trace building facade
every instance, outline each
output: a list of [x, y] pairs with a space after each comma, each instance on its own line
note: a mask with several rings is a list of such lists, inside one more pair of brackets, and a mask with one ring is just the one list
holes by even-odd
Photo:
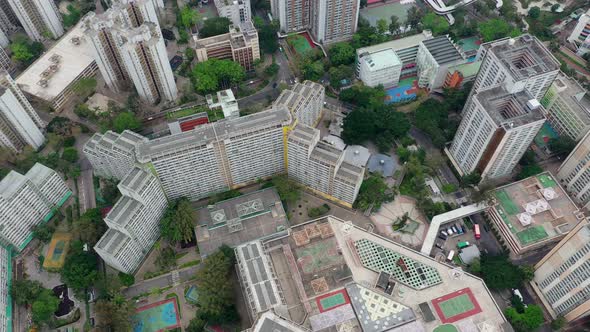
[[334, 147], [327, 143], [320, 140], [320, 130], [299, 124], [288, 136], [288, 171], [289, 177], [327, 198], [338, 202], [346, 206], [352, 206], [358, 194], [364, 175], [365, 167], [360, 167], [345, 160], [345, 152]]
[[374, 87], [381, 85], [386, 88], [396, 86], [398, 85], [403, 65], [396, 53], [390, 49], [387, 49], [367, 55], [359, 59], [358, 65], [359, 71], [359, 77], [366, 86]]
[[586, 13], [580, 16], [576, 25], [567, 39], [567, 41], [571, 43], [576, 47], [577, 51], [576, 53], [581, 56], [585, 54], [590, 51], [590, 8]]
[[11, 249], [0, 245], [0, 331], [7, 332], [12, 331], [12, 299], [10, 294], [11, 290], [12, 276], [12, 253]]
[[310, 26], [310, 22], [311, 0], [271, 0], [271, 11], [273, 18], [279, 20], [280, 25], [280, 29], [282, 32], [289, 33], [301, 31], [306, 29]]
[[250, 0], [214, 0], [215, 6], [220, 16], [228, 18], [234, 26], [239, 26], [244, 23], [251, 22], [251, 11]]
[[229, 33], [200, 39], [195, 35], [194, 44], [197, 61], [202, 62], [212, 58], [219, 59], [233, 60], [238, 63], [247, 70], [253, 70], [255, 61], [260, 59], [260, 52], [258, 34], [256, 30], [251, 22], [245, 22], [238, 28], [234, 26], [229, 26]]
[[17, 250], [22, 250], [32, 238], [32, 229], [36, 226], [47, 221], [53, 216], [55, 208], [61, 207], [71, 194], [71, 192], [62, 178], [53, 170], [37, 162], [24, 176], [12, 170], [0, 183], [0, 244], [13, 247]]
[[148, 139], [129, 130], [125, 130], [122, 134], [118, 134], [110, 130], [103, 134], [95, 133], [85, 145], [83, 151], [94, 169], [94, 173], [99, 176], [105, 178], [121, 180], [133, 169], [136, 163], [135, 156], [135, 151], [140, 144], [148, 141]]
[[560, 72], [558, 76], [540, 102], [545, 107], [547, 120], [560, 136], [567, 136], [576, 141], [581, 140], [586, 133], [590, 130], [590, 95], [575, 79], [571, 78]]
[[535, 266], [535, 273], [531, 285], [554, 320], [561, 315], [569, 322], [587, 316], [590, 312], [590, 226], [585, 218], [560, 242], [543, 258]]
[[313, 127], [315, 127], [320, 119], [325, 97], [325, 88], [320, 84], [307, 80], [303, 82], [295, 84], [292, 89], [283, 90], [280, 96], [275, 101], [273, 105], [284, 105], [290, 112], [293, 120], [296, 120], [298, 123]]
[[418, 86], [424, 88], [431, 90], [438, 89], [442, 87], [445, 81], [446, 75], [449, 67], [455, 66], [466, 62], [465, 57], [460, 49], [451, 39], [448, 35], [422, 41], [418, 46], [417, 62]]
[[543, 107], [526, 91], [511, 94], [502, 87], [495, 87], [473, 95], [463, 111], [461, 122], [450, 147], [450, 159], [461, 174], [468, 174], [478, 170], [483, 179], [494, 179], [510, 175], [512, 171], [526, 150], [545, 121]]
[[22, 93], [14, 81], [8, 73], [4, 71], [0, 73], [0, 146], [4, 147], [15, 152], [19, 152], [26, 146], [30, 146], [37, 150], [45, 142], [44, 131], [45, 124]]
[[590, 209], [590, 132], [588, 132], [581, 140], [559, 168], [557, 173], [557, 177], [563, 185], [567, 191], [573, 198], [576, 202], [587, 209]]
[[174, 101], [177, 96], [177, 89], [174, 77], [167, 55], [166, 47], [162, 36], [159, 30], [159, 25], [151, 22], [147, 22], [139, 27], [131, 29], [121, 29], [117, 31], [122, 43], [120, 51], [122, 60], [125, 65], [128, 74], [135, 87], [136, 90], [141, 98], [152, 104], [164, 101]]
[[157, 178], [149, 171], [134, 167], [119, 184], [118, 187], [122, 195], [104, 219], [109, 229], [98, 242], [94, 248], [97, 253], [107, 264], [124, 273], [134, 273], [150, 250], [160, 235], [159, 224], [167, 208], [167, 199]]
[[114, 10], [120, 17], [123, 21], [123, 26], [127, 27], [136, 28], [147, 22], [153, 23], [158, 26], [158, 32], [159, 30], [159, 26], [158, 13], [161, 8], [164, 8], [163, 0], [118, 0], [112, 7]]
[[37, 41], [41, 41], [50, 38], [57, 39], [63, 35], [64, 31], [61, 15], [54, 1], [40, 0], [8, 0], [11, 7], [30, 39]]

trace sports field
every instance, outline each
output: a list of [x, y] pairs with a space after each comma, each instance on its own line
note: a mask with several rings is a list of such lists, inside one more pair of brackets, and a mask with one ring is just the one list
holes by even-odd
[[306, 274], [315, 273], [326, 269], [332, 266], [340, 264], [343, 262], [342, 256], [338, 254], [337, 245], [334, 238], [331, 238], [313, 243], [301, 248], [297, 248], [295, 251], [298, 258], [298, 262], [302, 270]]
[[546, 188], [553, 187], [557, 185], [556, 181], [550, 175], [546, 174], [540, 174], [542, 175], [538, 175], [537, 178], [543, 187]]
[[543, 226], [534, 226], [536, 227], [531, 227], [517, 233], [516, 234], [521, 244], [525, 246], [531, 243], [537, 242], [544, 238], [549, 237]]
[[444, 323], [452, 323], [478, 313], [482, 311], [470, 288], [464, 288], [464, 289], [454, 292], [433, 300], [432, 304], [436, 311], [440, 319]]
[[178, 311], [178, 305], [175, 298], [171, 298], [169, 299], [158, 302], [139, 308], [136, 314], [132, 317], [133, 327], [133, 332], [155, 332], [164, 331], [181, 327]]
[[552, 128], [550, 124], [546, 122], [543, 125], [537, 134], [534, 139], [535, 144], [540, 147], [543, 148], [547, 147], [548, 143], [552, 138], [556, 138], [559, 137], [556, 131]]
[[350, 301], [347, 292], [343, 289], [337, 291], [326, 294], [316, 298], [316, 302], [318, 306], [319, 311], [323, 313], [324, 312], [328, 311], [343, 305], [350, 303]]
[[51, 270], [60, 269], [63, 267], [71, 239], [71, 235], [66, 233], [61, 233], [57, 232], [53, 234], [53, 235], [43, 262], [43, 268], [47, 270]]
[[305, 33], [303, 34], [295, 34], [287, 37], [287, 42], [295, 51], [298, 55], [302, 55], [311, 50], [315, 47], [314, 46], [310, 40], [308, 38]]

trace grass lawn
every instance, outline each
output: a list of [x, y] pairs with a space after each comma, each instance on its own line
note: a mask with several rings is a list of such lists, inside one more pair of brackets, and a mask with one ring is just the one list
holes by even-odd
[[189, 108], [180, 110], [173, 112], [167, 113], [166, 115], [167, 119], [176, 119], [195, 114], [200, 112], [204, 112], [209, 108], [205, 107], [192, 107], [194, 108]]
[[214, 122], [219, 120], [224, 119], [224, 115], [222, 110], [219, 108], [217, 109], [207, 109], [206, 111], [207, 113], [209, 118], [209, 122]]

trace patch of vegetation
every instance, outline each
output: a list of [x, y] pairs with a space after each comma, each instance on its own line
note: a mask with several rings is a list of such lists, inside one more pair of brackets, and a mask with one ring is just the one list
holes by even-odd
[[193, 228], [196, 222], [196, 217], [191, 204], [187, 198], [181, 198], [176, 201], [170, 203], [163, 217], [160, 222], [160, 228], [162, 237], [170, 243], [174, 244], [181, 241], [188, 242], [192, 241], [194, 236]]
[[326, 214], [330, 211], [331, 207], [327, 204], [323, 204], [323, 205], [316, 207], [310, 208], [309, 207], [307, 211], [308, 217], [312, 218], [316, 218]]
[[352, 207], [362, 210], [366, 210], [371, 207], [376, 211], [378, 211], [383, 203], [391, 202], [394, 198], [396, 193], [394, 188], [391, 188], [385, 183], [383, 178], [377, 175], [372, 175], [362, 182], [357, 198]]

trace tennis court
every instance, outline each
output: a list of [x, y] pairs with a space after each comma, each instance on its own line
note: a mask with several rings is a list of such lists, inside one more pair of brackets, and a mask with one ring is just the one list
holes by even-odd
[[518, 213], [520, 211], [518, 207], [504, 190], [500, 190], [495, 192], [496, 199], [497, 198], [500, 202], [500, 204], [504, 210], [508, 215], [514, 215]]
[[287, 42], [295, 51], [298, 55], [302, 55], [311, 50], [315, 47], [306, 33], [302, 33], [304, 34], [298, 34], [292, 35], [287, 37]]
[[542, 175], [538, 175], [537, 178], [543, 187], [546, 188], [553, 187], [557, 185], [557, 182], [548, 174], [540, 174]]
[[178, 312], [178, 305], [175, 298], [172, 298], [161, 301], [139, 308], [136, 314], [132, 317], [133, 329], [134, 332], [159, 332], [181, 327], [180, 318]]
[[458, 291], [454, 292], [433, 300], [432, 304], [436, 311], [440, 319], [444, 323], [452, 323], [465, 318], [476, 314], [482, 311], [470, 288], [465, 288]]
[[523, 246], [533, 243], [537, 242], [549, 236], [548, 235], [543, 226], [537, 226], [531, 227], [519, 232], [516, 235]]
[[337, 291], [326, 294], [316, 298], [316, 302], [318, 306], [319, 311], [322, 313], [333, 309], [346, 304], [350, 303], [350, 299], [349, 299], [348, 295], [344, 289], [342, 289]]

